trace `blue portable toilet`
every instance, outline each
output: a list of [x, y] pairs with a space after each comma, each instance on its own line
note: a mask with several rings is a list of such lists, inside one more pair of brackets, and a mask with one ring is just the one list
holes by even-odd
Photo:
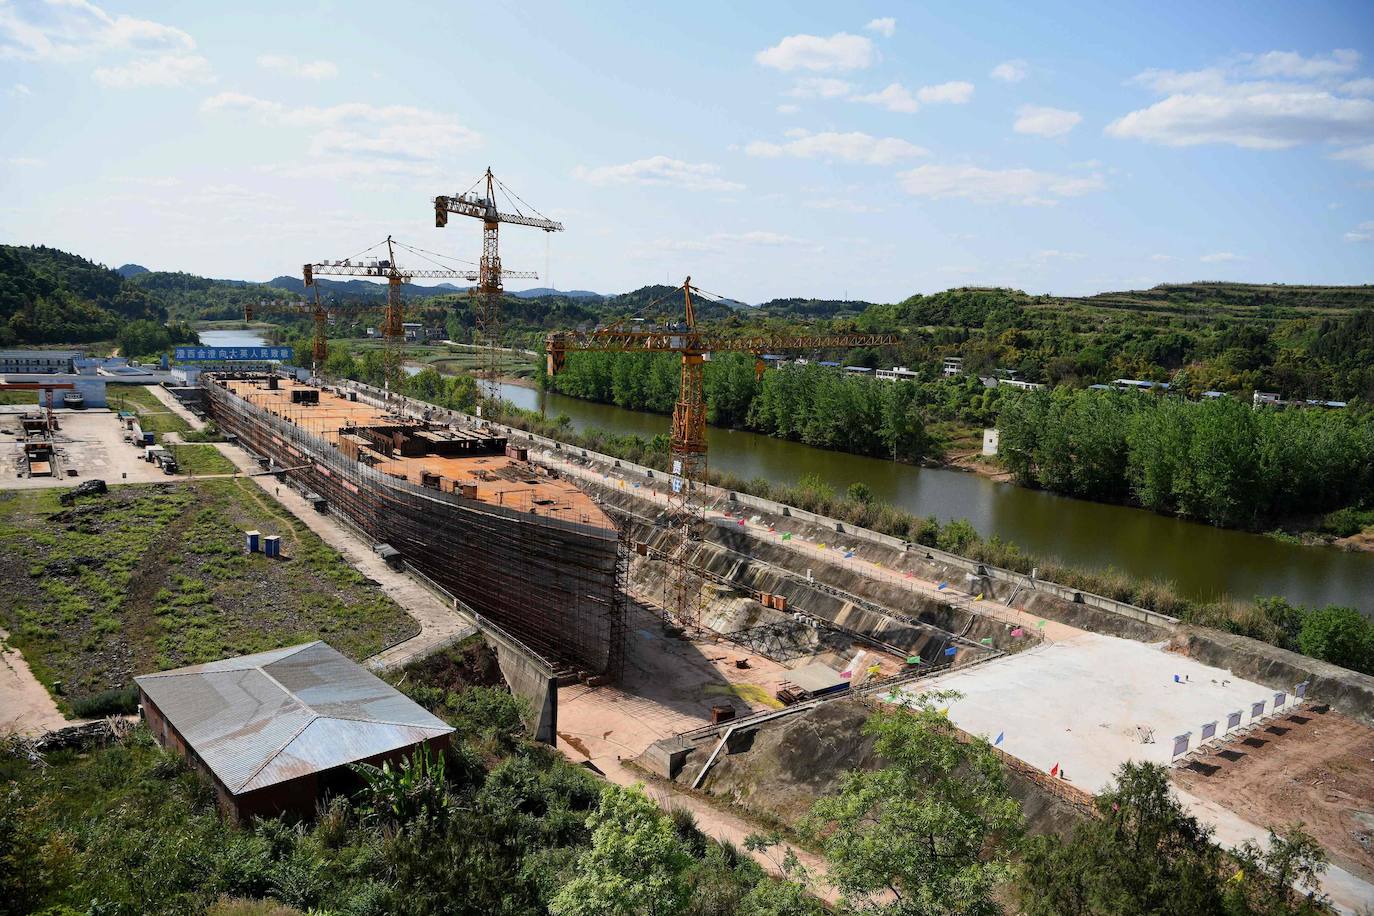
[[259, 551], [260, 532], [256, 530], [246, 531], [246, 551], [250, 553], [255, 553]]
[[280, 536], [264, 536], [263, 541], [264, 555], [270, 558], [280, 558], [280, 544], [281, 540]]

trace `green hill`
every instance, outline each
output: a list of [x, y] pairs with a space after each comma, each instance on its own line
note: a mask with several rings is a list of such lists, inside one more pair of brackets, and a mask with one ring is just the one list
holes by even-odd
[[132, 285], [116, 271], [75, 255], [43, 246], [0, 246], [0, 345], [84, 342], [113, 339], [124, 325], [135, 320], [165, 321], [168, 313], [156, 297]]

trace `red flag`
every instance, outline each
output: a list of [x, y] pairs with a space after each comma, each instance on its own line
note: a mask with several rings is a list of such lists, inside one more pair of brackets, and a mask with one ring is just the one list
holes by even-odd
[[1049, 775], [1054, 776], [1058, 775], [1059, 767], [1059, 763], [1057, 762], [1050, 771]]

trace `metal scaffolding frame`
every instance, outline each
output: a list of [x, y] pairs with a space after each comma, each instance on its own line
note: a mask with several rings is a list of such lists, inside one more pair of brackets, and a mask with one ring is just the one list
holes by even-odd
[[223, 430], [236, 434], [247, 448], [291, 471], [292, 476], [375, 541], [393, 546], [411, 565], [471, 606], [479, 615], [497, 623], [558, 668], [571, 669], [580, 675], [619, 677], [624, 662], [626, 553], [621, 534], [614, 528], [582, 520], [554, 517], [534, 505], [495, 505], [407, 482], [345, 457], [331, 441], [304, 429], [291, 414], [310, 411], [307, 405], [277, 413], [229, 391], [221, 381], [231, 378], [252, 380], [265, 386], [265, 376], [203, 375], [209, 412]]

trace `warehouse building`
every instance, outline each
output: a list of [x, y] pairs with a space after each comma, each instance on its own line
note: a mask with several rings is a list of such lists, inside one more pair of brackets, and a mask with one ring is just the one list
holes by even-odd
[[348, 764], [402, 759], [423, 743], [437, 750], [447, 747], [452, 728], [324, 642], [316, 642], [137, 677], [143, 715], [156, 740], [179, 753], [213, 781], [221, 811], [237, 821], [286, 813], [311, 816], [322, 797], [355, 791], [359, 780]]
[[83, 355], [80, 351], [70, 350], [41, 350], [16, 349], [12, 350], [0, 350], [0, 374], [11, 373], [37, 373], [42, 374], [75, 372], [75, 361]]

